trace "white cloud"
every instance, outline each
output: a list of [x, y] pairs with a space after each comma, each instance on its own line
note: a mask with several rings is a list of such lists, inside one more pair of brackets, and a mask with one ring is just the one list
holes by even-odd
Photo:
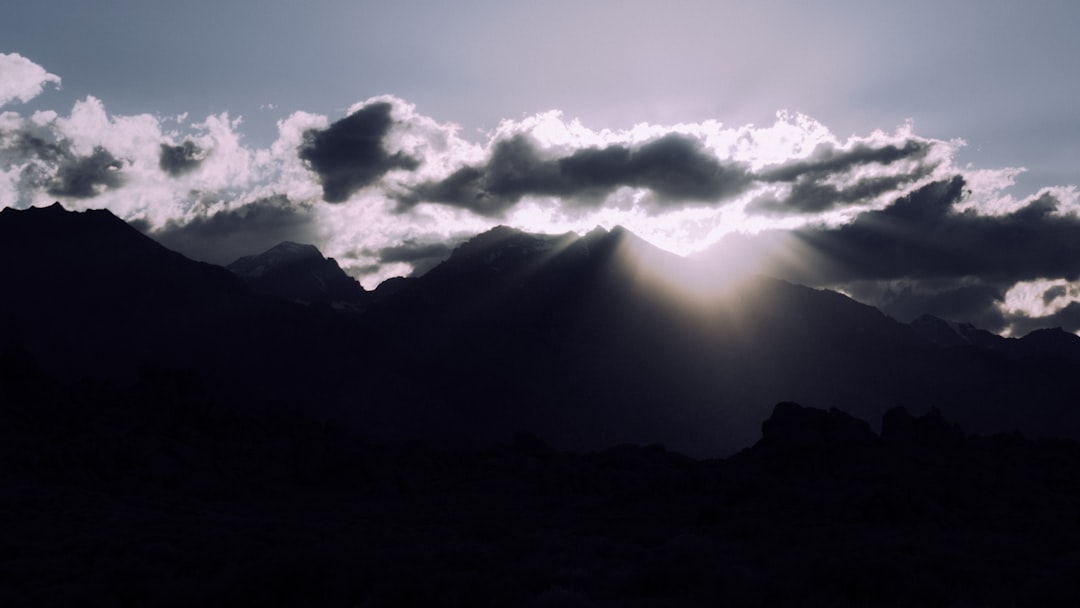
[[[379, 101], [391, 104], [393, 123], [381, 142], [387, 153], [418, 159], [416, 170], [392, 170], [342, 203], [324, 204], [318, 176], [296, 153], [307, 131], [327, 129], [335, 118], [299, 111], [278, 122], [278, 138], [266, 148], [253, 147], [244, 141], [242, 119], [224, 112], [193, 120], [186, 114], [163, 117], [146, 114], [127, 116], [110, 114], [101, 100], [90, 96], [75, 103], [67, 117], [46, 109], [25, 118], [14, 112], [0, 112], [0, 194], [8, 204], [44, 204], [57, 197], [48, 193], [48, 180], [56, 177], [61, 161], [33, 155], [18, 139], [29, 133], [83, 158], [103, 147], [121, 164], [122, 184], [98, 189], [95, 197], [62, 199], [71, 208], [107, 207], [124, 219], [145, 221], [154, 229], [177, 225], [273, 197], [304, 207], [304, 214], [314, 218], [319, 247], [328, 255], [346, 261], [367, 285], [410, 269], [406, 263], [381, 264], [377, 252], [410, 240], [419, 242], [452, 241], [500, 223], [532, 231], [558, 233], [622, 225], [666, 249], [683, 254], [700, 250], [735, 231], [752, 233], [772, 228], [792, 228], [811, 223], [842, 224], [866, 208], [880, 208], [930, 181], [962, 173], [972, 191], [965, 204], [983, 214], [999, 214], [1027, 203], [1007, 195], [1019, 168], [989, 170], [955, 166], [953, 159], [965, 142], [920, 138], [911, 124], [841, 140], [822, 123], [800, 113], [780, 111], [772, 124], [729, 126], [715, 120], [667, 125], [642, 123], [625, 130], [593, 129], [554, 110], [503, 122], [477, 140], [467, 139], [456, 124], [439, 122], [419, 112], [413, 104], [391, 95], [372, 98], [351, 106], [350, 112]], [[659, 207], [651, 190], [626, 186], [614, 188], [587, 204], [550, 196], [526, 195], [498, 218], [477, 215], [464, 208], [426, 202], [404, 209], [395, 198], [422, 183], [440, 181], [465, 166], [483, 166], [499, 142], [523, 133], [535, 141], [544, 155], [556, 159], [582, 149], [617, 145], [633, 147], [676, 132], [694, 141], [719, 162], [739, 164], [755, 175], [782, 165], [819, 160], [823, 150], [836, 157], [862, 149], [901, 148], [912, 141], [926, 149], [925, 156], [848, 165], [829, 173], [820, 183], [841, 190], [867, 180], [900, 176], [896, 188], [846, 202], [847, 207], [802, 213], [786, 212], [772, 216], [747, 210], [749, 205], [768, 196], [781, 203], [793, 190], [791, 183], [770, 183], [757, 178], [729, 201]], [[177, 147], [189, 143], [198, 150], [190, 167], [171, 174], [161, 168], [162, 145]], [[1076, 213], [1076, 189], [1063, 188], [1050, 191], [1062, 202], [1061, 212]], [[38, 88], [55, 80], [42, 70], [35, 81]], [[32, 168], [35, 180], [24, 178]]]
[[384, 146], [389, 154], [400, 153], [421, 160], [421, 165], [414, 171], [404, 174], [398, 174], [397, 185], [414, 184], [425, 180], [442, 178], [464, 164], [482, 162], [485, 152], [482, 146], [464, 139], [461, 135], [459, 126], [452, 123], [440, 123], [418, 112], [413, 104], [394, 96], [380, 96], [354, 105], [350, 112], [368, 104], [383, 101], [393, 105], [392, 117], [395, 121], [384, 141]]
[[1002, 311], [1014, 315], [1020, 315], [1032, 317], [1043, 317], [1055, 314], [1074, 302], [1080, 301], [1080, 282], [1072, 282], [1062, 279], [1039, 279], [1032, 281], [1018, 282], [1007, 291], [1001, 306]]
[[26, 103], [41, 94], [47, 84], [51, 84], [59, 88], [62, 80], [58, 76], [47, 72], [44, 68], [17, 53], [9, 54], [0, 53], [0, 107], [16, 100]]
[[5, 170], [0, 168], [0, 203], [8, 201], [15, 201], [19, 199], [19, 194], [18, 187], [19, 177], [22, 167], [18, 166], [14, 166]]
[[[1007, 320], [1007, 325], [1000, 334], [1009, 337], [1019, 337], [1039, 327], [1054, 327], [1070, 324], [1070, 319], [1060, 317], [1059, 313], [1066, 314], [1066, 309], [1080, 302], [1080, 282], [1063, 279], [1036, 279], [1038, 280], [1018, 282], [1006, 291], [1003, 301], [998, 304], [998, 308]], [[1073, 326], [1069, 329], [1080, 335], [1080, 331]]]

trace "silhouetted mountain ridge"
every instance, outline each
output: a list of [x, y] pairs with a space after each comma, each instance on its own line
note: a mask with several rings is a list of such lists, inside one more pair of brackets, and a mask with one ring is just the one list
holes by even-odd
[[[282, 297], [259, 294], [230, 272], [168, 251], [106, 212], [72, 213], [53, 207], [0, 214], [0, 254], [21, 262], [0, 268], [0, 282], [27, 296], [0, 302], [2, 337], [25, 345], [44, 368], [63, 377], [134, 378], [143, 366], [193, 371], [213, 394], [249, 403], [280, 401], [345, 422], [351, 430], [377, 440], [425, 439], [435, 445], [479, 446], [499, 441], [519, 430], [530, 431], [560, 449], [587, 449], [621, 443], [659, 443], [695, 455], [727, 454], [753, 442], [759, 421], [779, 400], [834, 406], [871, 421], [900, 405], [919, 415], [935, 407], [977, 433], [1017, 429], [1029, 434], [1080, 436], [1080, 416], [1073, 404], [1080, 382], [1068, 357], [1069, 338], [1049, 331], [1011, 342], [1041, 356], [968, 346], [954, 349], [843, 295], [758, 276], [731, 283], [712, 293], [694, 284], [702, 270], [652, 246], [623, 228], [597, 229], [585, 235], [534, 235], [501, 226], [472, 238], [430, 272], [376, 291], [359, 313], [346, 317], [325, 306], [299, 306]], [[294, 262], [314, 263], [340, 278], [340, 268], [310, 247], [292, 244], [239, 264], [238, 269], [264, 278]], [[302, 265], [282, 275], [306, 280], [312, 274]]]
[[225, 267], [241, 277], [255, 278], [263, 275], [280, 265], [312, 258], [323, 259], [322, 253], [313, 245], [284, 241], [260, 254], [244, 256]]
[[943, 347], [958, 347], [971, 346], [999, 353], [1012, 358], [1059, 358], [1080, 365], [1080, 336], [1064, 331], [1061, 327], [1037, 329], [1019, 338], [1007, 338], [982, 329], [977, 328], [969, 323], [955, 323], [930, 315], [922, 315], [911, 323], [912, 328], [921, 336], [936, 345]]
[[551, 237], [501, 229], [478, 236], [425, 276], [394, 282], [355, 316], [257, 293], [226, 269], [195, 262], [162, 248], [107, 212], [68, 213], [58, 207], [0, 212], [0, 281], [7, 297], [0, 299], [0, 605], [714, 606], [961, 605], [1072, 605], [1080, 552], [1080, 447], [1075, 441], [1025, 438], [1017, 433], [1077, 436], [1075, 364], [1068, 359], [1070, 336], [1054, 329], [975, 346], [978, 330], [931, 319], [908, 326], [837, 293], [754, 276], [714, 294], [673, 281], [700, 276], [622, 229]]
[[[608, 441], [660, 441], [695, 454], [709, 453], [709, 445], [745, 445], [755, 431], [750, 418], [785, 397], [811, 403], [832, 403], [874, 420], [890, 407], [907, 406], [921, 412], [937, 407], [983, 431], [1019, 428], [1035, 434], [1074, 432], [1077, 420], [1069, 390], [1077, 385], [1064, 368], [1024, 362], [994, 351], [953, 352], [925, 338], [919, 331], [834, 291], [816, 290], [758, 275], [730, 285], [711, 299], [681, 293], [639, 260], [653, 257], [673, 267], [677, 262], [624, 230], [595, 230], [584, 237], [530, 235], [501, 226], [466, 243], [446, 261], [371, 309], [369, 318], [414, 355], [411, 365], [445, 397], [458, 424], [471, 429], [487, 426], [496, 436], [518, 423], [563, 446], [582, 447], [581, 437]], [[1039, 404], [1027, 404], [1032, 386], [1039, 386]], [[675, 271], [693, 279], [695, 269]], [[1053, 413], [1032, 415], [1032, 408]]]
[[344, 399], [353, 400], [351, 370], [361, 368], [381, 369], [374, 354], [382, 349], [372, 334], [326, 310], [312, 309], [253, 292], [241, 279], [222, 267], [194, 261], [163, 247], [106, 211], [66, 212], [58, 204], [45, 209], [5, 210], [0, 215], [0, 256], [15, 262], [0, 266], [0, 282], [13, 297], [0, 298], [0, 343], [24, 345], [46, 370], [64, 379], [94, 378], [131, 382], [143, 367], [194, 371], [212, 392], [249, 404], [279, 400], [301, 404], [314, 410], [332, 410]]

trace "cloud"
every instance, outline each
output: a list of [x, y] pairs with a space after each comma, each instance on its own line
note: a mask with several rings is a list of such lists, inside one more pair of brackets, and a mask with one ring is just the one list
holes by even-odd
[[749, 202], [746, 207], [746, 211], [751, 214], [781, 218], [799, 214], [817, 214], [861, 202], [869, 202], [880, 196], [897, 192], [917, 180], [927, 176], [928, 172], [911, 175], [893, 175], [861, 179], [841, 186], [809, 180], [799, 180], [783, 195], [769, 192]]
[[383, 140], [393, 125], [391, 114], [394, 106], [388, 102], [375, 102], [362, 107], [346, 117], [332, 124], [325, 130], [310, 130], [305, 133], [303, 142], [298, 151], [299, 156], [318, 176], [323, 189], [323, 198], [326, 202], [339, 203], [346, 201], [355, 192], [374, 183], [387, 172], [398, 169], [414, 170], [421, 162], [402, 153], [388, 154], [383, 145]]
[[[714, 259], [758, 248], [768, 272], [803, 284], [840, 289], [859, 300], [870, 303], [905, 321], [925, 313], [973, 323], [994, 331], [1016, 330], [1018, 317], [1039, 317], [1042, 313], [1030, 305], [1023, 310], [1008, 310], [1005, 293], [1016, 284], [1050, 277], [1069, 282], [1080, 281], [1080, 219], [1052, 192], [1044, 191], [1009, 213], [990, 215], [963, 206], [971, 193], [962, 175], [930, 183], [882, 208], [861, 212], [851, 222], [835, 226], [810, 225], [782, 232], [788, 239], [783, 247], [766, 250], [760, 245], [776, 231], [724, 240], [708, 254]], [[1061, 290], [1048, 289], [1039, 292], [1039, 299], [1059, 299]]]
[[1044, 291], [1042, 295], [1043, 304], [1048, 305], [1055, 300], [1066, 296], [1068, 293], [1066, 285], [1061, 284], [1052, 286]]
[[[109, 114], [100, 100], [88, 97], [75, 103], [67, 117], [52, 111], [38, 111], [27, 117], [11, 112], [0, 113], [0, 196], [9, 193], [4, 202], [21, 207], [46, 204], [58, 199], [75, 209], [107, 207], [124, 220], [145, 220], [156, 227], [188, 217], [191, 210], [205, 200], [254, 201], [278, 192], [294, 195], [298, 182], [294, 174], [283, 171], [290, 161], [297, 165], [297, 172], [306, 174], [295, 154], [295, 145], [286, 151], [263, 151], [261, 155], [241, 144], [240, 119], [232, 119], [226, 114], [212, 115], [200, 122], [186, 123], [186, 116], [163, 118], [150, 115], [120, 116]], [[162, 179], [163, 171], [173, 179]], [[204, 162], [212, 155], [213, 163]]]
[[[898, 192], [918, 181], [931, 175], [940, 163], [926, 159], [933, 147], [933, 143], [923, 140], [909, 139], [900, 145], [893, 143], [876, 147], [865, 142], [859, 142], [846, 149], [839, 149], [832, 143], [821, 143], [808, 158], [789, 161], [766, 169], [757, 176], [762, 181], [772, 183], [791, 183], [790, 189], [785, 197], [765, 196], [750, 203], [747, 210], [752, 213], [779, 215], [822, 212], [859, 202], [873, 201], [883, 195]], [[904, 168], [885, 172], [880, 171], [907, 160]], [[876, 168], [877, 172], [857, 174], [859, 169]]]
[[[882, 197], [905, 192], [929, 179], [944, 166], [960, 143], [917, 138], [907, 128], [890, 136], [880, 132], [843, 142], [815, 133], [817, 126], [799, 116], [792, 125], [784, 114], [772, 129], [722, 129], [715, 124], [685, 125], [669, 128], [641, 126], [627, 132], [589, 132], [578, 124], [558, 125], [558, 116], [502, 125], [483, 162], [464, 165], [438, 179], [419, 182], [396, 196], [403, 210], [425, 202], [457, 206], [488, 217], [502, 218], [526, 197], [556, 198], [554, 205], [568, 212], [627, 204], [615, 194], [629, 188], [646, 195], [635, 195], [632, 204], [652, 216], [690, 207], [721, 207], [750, 192], [754, 195], [741, 209], [747, 214], [778, 217], [819, 214], [850, 205], [878, 203]], [[813, 144], [809, 155], [799, 155], [807, 144]]]
[[459, 239], [449, 242], [442, 241], [436, 242], [425, 242], [410, 238], [398, 244], [388, 246], [376, 251], [366, 253], [376, 256], [380, 264], [405, 263], [412, 267], [414, 275], [420, 276], [437, 265], [448, 257], [455, 246], [466, 238]]
[[232, 208], [218, 205], [208, 205], [188, 219], [170, 221], [162, 228], [154, 229], [145, 222], [137, 224], [138, 228], [165, 246], [195, 259], [225, 265], [243, 256], [264, 251], [285, 240], [304, 243], [318, 243], [319, 236], [312, 205], [292, 201], [283, 195], [274, 195]]
[[649, 189], [655, 196], [652, 203], [656, 208], [681, 206], [693, 203], [713, 203], [726, 200], [744, 191], [752, 181], [747, 167], [740, 163], [722, 163], [693, 138], [679, 133], [670, 133], [634, 147], [621, 144], [585, 148], [560, 156], [541, 150], [538, 143], [528, 135], [520, 134], [496, 142], [486, 163], [481, 166], [465, 166], [440, 181], [420, 184], [399, 199], [405, 208], [423, 202], [435, 202], [461, 207], [483, 215], [500, 216], [526, 196], [562, 197], [568, 206], [599, 207], [612, 192], [623, 187]]
[[1017, 282], [1009, 286], [999, 307], [1005, 319], [1003, 325], [1007, 327], [1012, 335], [1023, 335], [1035, 329], [1053, 327], [1062, 327], [1069, 331], [1080, 331], [1080, 281], [1070, 281], [1059, 278]]
[[[189, 122], [188, 115], [110, 115], [102, 101], [90, 95], [76, 102], [66, 116], [51, 110], [0, 113], [0, 198], [16, 206], [47, 204], [58, 198], [74, 209], [107, 208], [173, 248], [195, 258], [224, 264], [287, 240], [313, 243], [371, 288], [387, 277], [423, 272], [447, 256], [455, 242], [500, 223], [534, 232], [561, 233], [620, 225], [673, 252], [690, 253], [710, 246], [717, 273], [765, 272], [814, 286], [836, 288], [905, 320], [926, 312], [996, 330], [1019, 332], [1044, 322], [1074, 328], [1080, 304], [1080, 207], [1074, 187], [1053, 187], [1019, 200], [1008, 193], [1023, 168], [976, 168], [954, 161], [964, 142], [919, 137], [912, 124], [840, 140], [824, 125], [804, 115], [779, 112], [773, 125], [726, 126], [715, 120], [665, 125], [639, 124], [624, 130], [595, 130], [553, 111], [501, 122], [494, 130], [467, 139], [456, 125], [427, 117], [405, 100], [386, 95], [361, 101], [336, 121], [318, 114], [297, 111], [278, 122], [278, 138], [268, 147], [254, 147], [244, 140], [242, 117], [222, 113]], [[0, 79], [0, 101], [29, 100], [60, 79], [18, 55], [0, 55], [0, 69], [20, 76]]]
[[[837, 151], [833, 145], [822, 145], [812, 153], [810, 158], [793, 161], [769, 168], [760, 174], [759, 179], [768, 183], [790, 183], [791, 187], [784, 198], [762, 197], [747, 206], [747, 212], [777, 215], [819, 213], [855, 203], [875, 201], [884, 194], [899, 192], [932, 174], [939, 163], [933, 161], [927, 162], [927, 155], [933, 146], [927, 141], [909, 139], [903, 146], [889, 145], [876, 148], [865, 144], [856, 144], [848, 150]], [[882, 170], [902, 161], [911, 161], [899, 171], [854, 174], [869, 165]]]
[[11, 145], [7, 146], [6, 152], [18, 158], [31, 158], [49, 162], [60, 162], [72, 156], [70, 146], [53, 141], [47, 141], [43, 138], [29, 132], [21, 131], [13, 134]]
[[899, 199], [890, 207], [863, 213], [850, 223], [833, 229], [806, 228], [794, 232], [810, 250], [827, 261], [820, 267], [821, 279], [832, 282], [910, 277], [939, 278], [978, 276], [986, 280], [1013, 282], [1044, 277], [1059, 277], [1075, 281], [1080, 275], [1080, 220], [1075, 215], [1056, 213], [1061, 202], [1051, 193], [1042, 193], [1014, 212], [997, 216], [982, 215], [973, 210], [959, 211], [955, 209], [968, 191], [964, 178], [957, 176], [949, 180], [937, 181]]
[[86, 156], [78, 155], [70, 140], [49, 140], [50, 134], [37, 135], [28, 128], [10, 132], [7, 144], [2, 149], [3, 156], [19, 162], [20, 183], [23, 188], [44, 190], [49, 196], [82, 199], [93, 198], [106, 190], [122, 187], [124, 163], [105, 148], [96, 145]]
[[858, 143], [845, 150], [839, 149], [833, 143], [823, 143], [817, 146], [808, 158], [789, 161], [769, 168], [761, 172], [761, 180], [773, 182], [792, 182], [810, 176], [817, 180], [833, 174], [845, 173], [855, 168], [869, 164], [878, 164], [886, 166], [902, 160], [911, 159], [919, 160], [926, 157], [932, 145], [928, 142], [911, 139], [900, 145], [892, 144], [876, 147], [863, 142]]
[[49, 185], [47, 191], [50, 195], [62, 197], [89, 198], [96, 196], [106, 189], [121, 187], [123, 182], [122, 169], [124, 164], [103, 147], [96, 147], [89, 156], [69, 158], [59, 166], [56, 176]]
[[51, 84], [59, 88], [61, 81], [60, 77], [50, 73], [40, 66], [17, 53], [7, 54], [0, 53], [0, 107], [16, 100], [23, 102], [28, 102], [42, 93], [46, 85]]
[[208, 155], [191, 140], [186, 140], [181, 144], [176, 146], [165, 143], [160, 144], [160, 153], [159, 168], [174, 178], [197, 169]]
[[[750, 175], [745, 167], [738, 163], [723, 164], [710, 154], [695, 140], [679, 134], [669, 134], [643, 145], [629, 156], [628, 160], [622, 168], [629, 185], [647, 188], [656, 194], [662, 202], [680, 203], [692, 201], [703, 202], [714, 202], [723, 201], [744, 191], [750, 182]], [[572, 156], [569, 160], [576, 161], [586, 168], [586, 173], [603, 167], [603, 163], [585, 162]]]

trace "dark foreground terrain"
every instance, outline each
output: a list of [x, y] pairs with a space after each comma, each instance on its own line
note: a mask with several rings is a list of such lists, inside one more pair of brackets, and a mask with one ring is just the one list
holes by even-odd
[[214, 401], [188, 376], [147, 371], [128, 389], [100, 383], [63, 384], [42, 373], [26, 353], [12, 350], [0, 362], [0, 606], [539, 606], [1072, 606], [1080, 595], [1080, 446], [1065, 440], [1029, 440], [1016, 435], [969, 437], [934, 411], [916, 418], [897, 408], [886, 414], [880, 435], [846, 413], [778, 404], [756, 445], [725, 460], [694, 460], [654, 446], [625, 445], [587, 453], [557, 452], [529, 434], [507, 437], [505, 446], [479, 451], [435, 451], [416, 443], [384, 448], [353, 439], [337, 427], [284, 409], [234, 410]]

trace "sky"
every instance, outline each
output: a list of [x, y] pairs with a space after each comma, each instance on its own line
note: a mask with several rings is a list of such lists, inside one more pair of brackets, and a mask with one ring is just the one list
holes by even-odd
[[164, 244], [196, 259], [222, 264], [288, 240], [313, 243], [371, 289], [385, 278], [427, 270], [467, 237], [500, 224], [550, 234], [621, 225], [668, 251], [716, 262], [717, 273], [749, 268], [818, 287], [836, 288], [905, 321], [925, 312], [1016, 336], [1045, 325], [1080, 331], [1080, 120], [1075, 112], [1080, 95], [1080, 4], [1062, 1], [759, 2], [639, 1], [288, 2], [247, 0], [179, 3], [42, 1], [9, 3], [0, 22], [0, 204], [20, 208], [60, 201], [70, 209], [107, 208]]

